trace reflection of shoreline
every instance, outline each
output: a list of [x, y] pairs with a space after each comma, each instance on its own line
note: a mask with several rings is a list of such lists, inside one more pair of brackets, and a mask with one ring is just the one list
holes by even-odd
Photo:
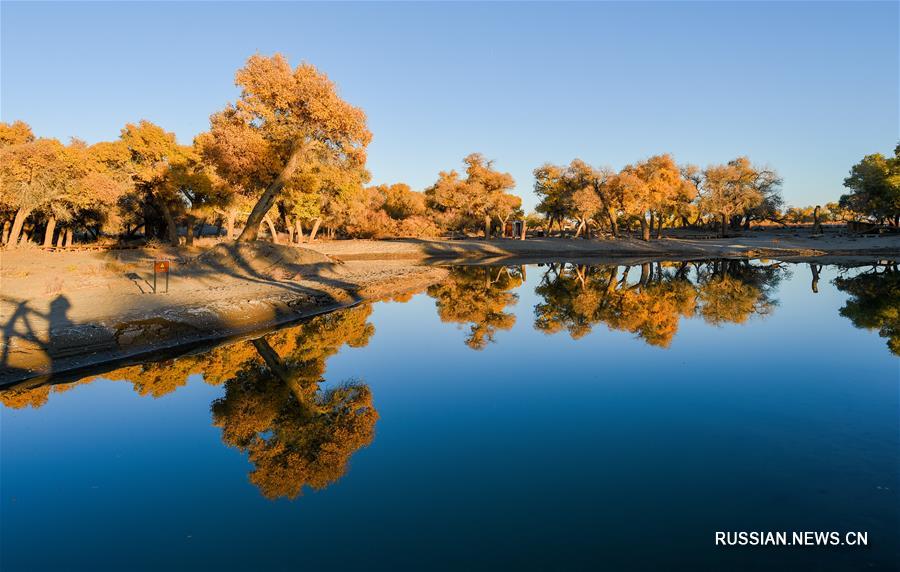
[[[710, 261], [653, 262], [631, 265], [631, 260], [615, 265], [593, 266], [570, 263], [553, 263], [536, 266], [529, 272], [544, 272], [535, 291], [542, 299], [534, 310], [534, 328], [550, 334], [566, 330], [574, 340], [585, 335], [600, 323], [612, 329], [630, 332], [650, 345], [666, 348], [676, 334], [680, 318], [700, 317], [709, 324], [741, 323], [753, 315], [764, 316], [775, 307], [774, 292], [789, 266], [796, 272], [811, 272], [813, 294], [818, 290], [821, 265], [790, 265], [783, 263], [764, 263], [735, 259]], [[442, 321], [467, 325], [466, 346], [480, 350], [494, 341], [497, 333], [512, 328], [517, 316], [507, 310], [518, 298], [516, 291], [524, 282], [527, 266], [463, 266], [451, 268], [445, 280], [426, 289]], [[0, 401], [8, 407], [40, 406], [48, 399], [51, 384], [59, 392], [97, 378], [142, 379], [134, 384], [138, 393], [159, 396], [165, 384], [145, 380], [154, 362], [164, 361], [180, 372], [182, 386], [190, 373], [210, 373], [208, 366], [199, 365], [209, 356], [247, 345], [251, 339], [299, 327], [291, 325], [278, 330], [235, 338], [213, 345], [201, 345], [188, 352], [156, 353], [150, 362], [128, 361], [97, 366], [85, 376], [38, 378], [0, 390]], [[858, 327], [880, 330], [883, 337], [895, 336], [900, 327], [891, 321], [890, 312], [897, 312], [899, 294], [891, 281], [898, 273], [894, 263], [868, 266], [856, 276], [844, 276], [834, 281], [837, 288], [854, 296], [845, 314]], [[865, 312], [886, 312], [873, 323], [866, 319]], [[399, 302], [408, 301], [415, 292], [407, 292], [390, 299]], [[860, 267], [842, 266], [844, 274]], [[856, 299], [869, 300], [866, 304], [852, 304]], [[879, 291], [876, 285], [888, 281]], [[876, 309], [872, 302], [882, 302]]]
[[[364, 264], [356, 264], [355, 283], [343, 287], [309, 288], [302, 283], [285, 286], [257, 283], [252, 278], [244, 282], [245, 291], [239, 294], [205, 300], [203, 296], [174, 298], [142, 296], [130, 301], [127, 310], [89, 317], [85, 314], [84, 303], [60, 294], [49, 311], [41, 310], [39, 301], [0, 296], [0, 305], [6, 308], [0, 344], [0, 387], [18, 383], [41, 375], [56, 376], [64, 375], [70, 380], [92, 373], [98, 373], [117, 364], [154, 359], [162, 351], [176, 356], [191, 350], [260, 335], [266, 331], [331, 311], [421, 290], [445, 277], [446, 270], [438, 267], [412, 266], [374, 268]], [[72, 308], [73, 304], [81, 309], [80, 318], [74, 319], [54, 308]]]
[[[377, 415], [369, 387], [357, 381], [322, 389], [327, 360], [345, 346], [360, 347], [367, 345], [375, 329], [368, 321], [373, 307], [368, 304], [324, 314], [267, 334], [168, 359], [126, 366], [68, 383], [43, 379], [0, 390], [0, 401], [7, 408], [42, 407], [53, 394], [101, 379], [130, 383], [140, 396], [163, 397], [186, 385], [189, 376], [199, 374], [206, 383], [223, 388], [225, 394], [211, 405], [214, 425], [221, 429], [223, 442], [244, 452], [254, 466], [250, 479], [266, 497], [297, 497], [305, 486], [321, 489], [342, 476], [352, 453], [372, 442]], [[612, 266], [553, 264], [531, 269], [515, 266], [452, 268], [446, 280], [427, 289], [442, 322], [468, 325], [467, 346], [477, 351], [496, 341], [497, 333], [511, 329], [517, 316], [509, 311], [528, 272], [543, 272], [534, 292], [541, 298], [534, 310], [534, 329], [549, 334], [566, 332], [575, 340], [588, 334], [596, 324], [631, 333], [650, 346], [668, 347], [678, 330], [681, 318], [699, 318], [711, 326], [746, 322], [749, 318], [769, 315], [777, 304], [774, 294], [781, 280], [791, 274], [784, 263], [753, 263], [739, 259], [698, 262], [665, 262]], [[856, 273], [845, 267], [832, 283], [850, 296], [839, 312], [857, 327], [879, 332], [894, 355], [900, 355], [900, 272], [894, 262], [872, 266]], [[812, 296], [818, 291], [820, 266], [809, 265]], [[411, 296], [398, 296], [395, 301], [406, 302]], [[808, 269], [797, 265], [795, 273]]]

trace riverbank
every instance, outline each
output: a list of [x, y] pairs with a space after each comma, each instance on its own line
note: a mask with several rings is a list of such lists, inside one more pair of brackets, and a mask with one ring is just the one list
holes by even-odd
[[670, 259], [690, 257], [705, 258], [754, 258], [765, 257], [790, 259], [879, 255], [897, 255], [900, 251], [900, 235], [886, 236], [855, 236], [833, 233], [814, 237], [807, 230], [777, 230], [751, 231], [737, 237], [723, 238], [700, 238], [695, 234], [673, 232], [664, 238], [647, 242], [632, 238], [613, 240], [594, 240], [551, 238], [530, 238], [526, 240], [435, 240], [413, 239], [383, 240], [351, 240], [331, 241], [309, 244], [303, 247], [343, 260], [405, 260], [445, 264], [473, 262], [501, 262], [509, 260], [590, 257], [614, 259], [628, 257], [665, 258]]
[[[0, 344], [0, 385], [78, 369], [107, 361], [140, 356], [147, 353], [227, 337], [246, 335], [313, 315], [364, 302], [394, 297], [423, 289], [447, 276], [444, 268], [394, 261], [338, 261], [313, 251], [261, 242], [250, 245], [220, 245], [208, 250], [167, 248], [101, 252], [4, 251], [0, 303], [3, 334]], [[165, 274], [157, 274], [157, 294], [153, 293], [153, 261], [170, 260], [169, 292], [165, 292]]]
[[[352, 240], [319, 242], [300, 248], [263, 242], [248, 244], [224, 243], [208, 248], [151, 248], [101, 252], [79, 251], [47, 252], [35, 248], [2, 252], [0, 316], [3, 333], [0, 343], [0, 386], [39, 376], [56, 375], [101, 363], [223, 338], [247, 335], [338, 308], [420, 291], [446, 277], [444, 265], [567, 261], [585, 263], [637, 263], [651, 259], [760, 258], [827, 263], [859, 263], [900, 256], [900, 237], [809, 236], [768, 231], [727, 239], [668, 238], [647, 243], [632, 239], [613, 241], [546, 238], [519, 240], [402, 240], [380, 241]], [[170, 270], [167, 293], [165, 274], [156, 274], [156, 293], [152, 293], [154, 260], [169, 260]]]

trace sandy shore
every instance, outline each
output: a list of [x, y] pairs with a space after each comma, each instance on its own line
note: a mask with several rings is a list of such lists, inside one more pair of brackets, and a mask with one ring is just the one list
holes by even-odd
[[[651, 259], [687, 259], [727, 257], [768, 258], [795, 261], [814, 259], [823, 263], [863, 262], [883, 258], [900, 258], [900, 237], [807, 236], [793, 231], [748, 233], [736, 239], [668, 238], [648, 243], [631, 239], [617, 241], [556, 239], [427, 241], [423, 240], [362, 241], [356, 240], [319, 242], [300, 248], [261, 242], [250, 245], [221, 244], [212, 248], [45, 252], [37, 249], [3, 251], [0, 269], [0, 321], [4, 330], [0, 346], [0, 386], [39, 376], [58, 375], [101, 363], [223, 338], [248, 335], [333, 309], [422, 290], [447, 276], [443, 265], [557, 260], [630, 263]], [[168, 293], [163, 293], [164, 278], [157, 276], [158, 294], [152, 293], [153, 260], [169, 259], [171, 271]]]
[[[64, 372], [111, 360], [134, 357], [163, 349], [265, 330], [315, 314], [424, 289], [447, 275], [444, 268], [397, 261], [335, 261], [315, 252], [258, 242], [255, 246], [236, 247], [219, 256], [197, 256], [199, 251], [176, 249], [47, 253], [34, 250], [2, 253], [0, 311], [4, 331], [0, 348], [0, 386], [33, 377]], [[171, 274], [168, 293], [163, 293], [165, 278], [157, 277], [158, 294], [152, 294], [153, 260], [170, 259]]]
[[592, 257], [610, 259], [629, 257], [675, 258], [694, 257], [765, 257], [791, 259], [829, 256], [892, 255], [900, 254], [900, 235], [861, 237], [832, 233], [817, 237], [804, 230], [747, 231], [743, 236], [731, 238], [692, 238], [686, 233], [684, 238], [671, 237], [647, 242], [631, 238], [616, 240], [596, 240], [545, 238], [531, 238], [527, 240], [455, 240], [451, 241], [406, 239], [398, 240], [351, 240], [314, 243], [305, 247], [342, 260], [378, 260], [401, 259], [443, 264], [460, 263], [475, 261], [487, 263], [518, 259], [579, 258]]

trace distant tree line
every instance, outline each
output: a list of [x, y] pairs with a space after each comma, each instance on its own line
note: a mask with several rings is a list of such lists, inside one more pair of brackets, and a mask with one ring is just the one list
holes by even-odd
[[[448, 234], [495, 236], [512, 219], [524, 217], [511, 174], [496, 170], [490, 160], [476, 153], [463, 158], [464, 172], [445, 171], [422, 193], [402, 183], [371, 186], [365, 158], [371, 137], [364, 111], [340, 99], [334, 84], [310, 63], [292, 68], [284, 57], [253, 55], [235, 75], [240, 97], [210, 117], [210, 128], [187, 145], [179, 144], [173, 134], [146, 120], [124, 125], [118, 139], [90, 145], [75, 138], [66, 145], [55, 139], [37, 138], [25, 122], [0, 123], [0, 220], [3, 244], [10, 248], [26, 243], [54, 246], [70, 246], [75, 236], [159, 239], [172, 244], [189, 243], [212, 224], [217, 234], [245, 242], [266, 234], [274, 241], [285, 235], [291, 244], [314, 240], [323, 231], [330, 237], [430, 237]], [[576, 160], [561, 166], [546, 164], [535, 170], [535, 192], [541, 201], [528, 223], [551, 229], [574, 228], [574, 235], [588, 237], [602, 230], [617, 238], [623, 229], [639, 228], [644, 241], [660, 236], [664, 228], [679, 226], [717, 227], [723, 235], [730, 228], [748, 228], [753, 221], [807, 218], [790, 211], [782, 212], [781, 179], [773, 169], [754, 165], [745, 157], [701, 169], [692, 165], [677, 165], [669, 154], [657, 155], [615, 171]], [[845, 184], [851, 191], [821, 213], [830, 217], [900, 225], [900, 145], [891, 158], [871, 154], [854, 166]]]
[[714, 165], [702, 170], [692, 165], [678, 165], [670, 154], [661, 154], [626, 166], [617, 172], [609, 168], [596, 168], [577, 158], [566, 166], [546, 164], [535, 170], [535, 192], [541, 200], [535, 210], [546, 218], [547, 233], [552, 231], [554, 224], [562, 229], [564, 223], [574, 220], [576, 224], [575, 236], [589, 237], [592, 229], [607, 230], [617, 239], [622, 228], [640, 227], [642, 240], [660, 239], [663, 228], [674, 226], [697, 226], [710, 220], [717, 221], [723, 237], [728, 228], [749, 227], [751, 221], [772, 218], [782, 203], [780, 189], [782, 181], [774, 170], [753, 165], [746, 157], [740, 157], [723, 165]]
[[805, 207], [785, 207], [781, 191], [782, 179], [774, 169], [752, 164], [747, 157], [739, 157], [725, 164], [711, 165], [703, 169], [691, 164], [678, 165], [669, 154], [655, 155], [616, 171], [607, 167], [595, 167], [577, 158], [567, 165], [545, 164], [534, 171], [535, 181], [534, 192], [541, 199], [534, 214], [529, 216], [529, 226], [542, 226], [549, 235], [555, 227], [561, 232], [565, 228], [574, 229], [574, 236], [591, 237], [592, 231], [604, 232], [618, 239], [622, 228], [639, 228], [642, 240], [660, 238], [663, 228], [673, 227], [716, 228], [724, 236], [729, 229], [749, 229], [751, 223], [767, 221], [780, 224], [796, 224], [857, 221], [900, 226], [900, 144], [890, 159], [879, 154], [869, 155], [853, 167], [844, 184], [850, 191], [835, 202]]

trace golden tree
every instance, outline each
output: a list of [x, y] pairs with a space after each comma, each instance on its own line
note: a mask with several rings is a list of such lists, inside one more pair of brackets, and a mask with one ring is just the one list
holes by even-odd
[[35, 211], [48, 211], [55, 205], [59, 198], [65, 195], [71, 183], [70, 163], [65, 146], [55, 139], [37, 139], [32, 141], [4, 146], [0, 150], [0, 208], [9, 213], [15, 213], [10, 233], [6, 240], [7, 245], [16, 246], [19, 242], [26, 219]]
[[15, 145], [32, 142], [35, 138], [31, 128], [28, 124], [19, 120], [11, 123], [0, 122], [0, 148], [10, 145]]
[[173, 211], [174, 205], [170, 190], [166, 185], [166, 178], [170, 171], [171, 165], [184, 161], [186, 148], [177, 143], [175, 135], [148, 121], [142, 120], [136, 124], [126, 124], [121, 133], [121, 140], [129, 154], [131, 172], [136, 190], [144, 201], [155, 206], [162, 216], [165, 223], [168, 239], [174, 246], [179, 244], [177, 225]]
[[705, 212], [717, 215], [721, 222], [721, 236], [725, 236], [729, 222], [733, 217], [761, 207], [766, 199], [766, 192], [777, 186], [781, 182], [772, 171], [758, 169], [752, 165], [747, 157], [739, 157], [723, 165], [711, 165], [703, 171], [702, 184], [700, 191], [700, 207]]
[[199, 142], [205, 156], [215, 164], [219, 172], [229, 183], [258, 197], [238, 240], [252, 240], [257, 237], [259, 225], [291, 180], [300, 174], [316, 180], [311, 187], [316, 193], [335, 192], [361, 185], [369, 178], [365, 168], [366, 148], [371, 138], [363, 111], [341, 100], [332, 82], [312, 65], [304, 63], [293, 69], [281, 54], [270, 57], [255, 55], [250, 57], [244, 67], [237, 72], [234, 82], [242, 89], [239, 101], [210, 117], [211, 129]]
[[521, 199], [509, 192], [514, 188], [515, 182], [510, 174], [497, 171], [493, 167], [493, 162], [486, 159], [479, 153], [472, 153], [463, 160], [466, 166], [466, 178], [462, 180], [456, 171], [441, 172], [437, 182], [426, 190], [427, 206], [436, 211], [435, 217], [444, 227], [456, 230], [472, 230], [483, 224], [485, 240], [491, 237], [492, 218], [496, 217], [503, 224], [511, 215], [520, 211]]
[[534, 193], [541, 199], [536, 208], [536, 212], [545, 216], [547, 220], [547, 232], [549, 235], [555, 221], [562, 231], [563, 222], [572, 212], [571, 195], [565, 177], [565, 168], [547, 163], [534, 170], [535, 181], [534, 186]]

